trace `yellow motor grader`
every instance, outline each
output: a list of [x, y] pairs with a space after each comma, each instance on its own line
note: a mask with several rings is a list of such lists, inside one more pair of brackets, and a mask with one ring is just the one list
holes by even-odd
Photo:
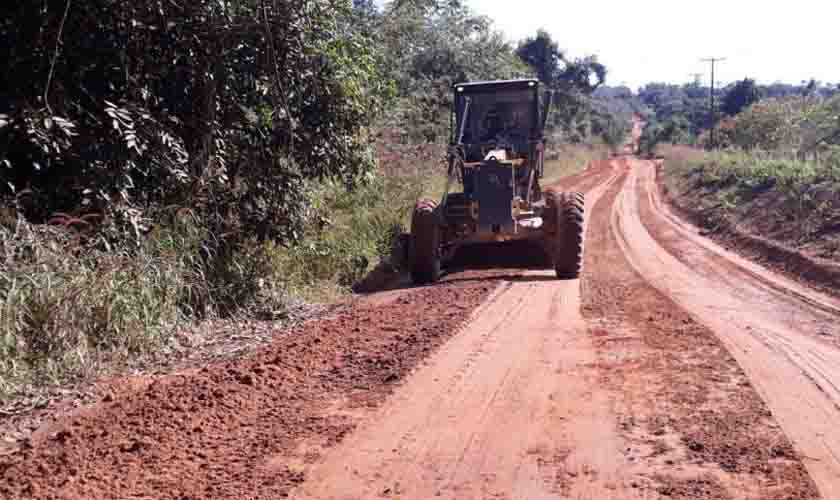
[[[579, 276], [582, 256], [584, 197], [582, 193], [542, 190], [539, 183], [544, 171], [545, 123], [551, 104], [551, 93], [542, 91], [536, 79], [460, 83], [454, 85], [447, 182], [445, 192], [440, 202], [424, 199], [417, 201], [412, 216], [408, 261], [412, 280], [418, 284], [435, 283], [460, 247], [528, 239], [540, 247], [560, 279], [573, 279]], [[460, 192], [450, 192], [454, 184], [461, 187]]]

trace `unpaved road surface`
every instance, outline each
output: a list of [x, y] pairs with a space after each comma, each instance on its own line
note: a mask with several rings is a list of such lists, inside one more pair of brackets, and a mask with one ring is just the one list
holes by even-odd
[[580, 280], [559, 281], [545, 270], [490, 269], [453, 272], [436, 286], [398, 289], [366, 296], [329, 317], [277, 335], [276, 343], [244, 358], [173, 375], [106, 382], [101, 402], [46, 424], [25, 441], [0, 453], [0, 498], [355, 499], [774, 499], [840, 499], [840, 303], [745, 261], [700, 236], [696, 229], [677, 219], [657, 197], [655, 164], [627, 156], [593, 164], [584, 173], [562, 180], [563, 187], [587, 192], [587, 211], [584, 272]]

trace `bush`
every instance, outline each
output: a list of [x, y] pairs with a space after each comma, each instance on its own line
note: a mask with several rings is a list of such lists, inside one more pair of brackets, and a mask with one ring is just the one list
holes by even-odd
[[743, 150], [771, 152], [778, 151], [813, 157], [830, 155], [840, 144], [840, 96], [826, 99], [818, 97], [792, 97], [767, 99], [754, 104], [736, 116], [724, 120], [717, 126], [717, 137], [720, 147], [735, 147]]
[[80, 235], [61, 229], [33, 226], [19, 220], [15, 227], [0, 226], [0, 330], [3, 336], [0, 350], [0, 393], [5, 392], [13, 379], [34, 377], [52, 382], [63, 376], [81, 374], [97, 363], [101, 351], [136, 355], [165, 344], [178, 321], [206, 303], [208, 292], [197, 263], [193, 260], [200, 237], [192, 223], [185, 221], [147, 241], [134, 252], [109, 252], [98, 249], [94, 243], [83, 241]]
[[138, 239], [155, 221], [156, 211], [168, 206], [189, 207], [214, 234], [248, 238], [292, 240], [306, 219], [305, 180], [336, 178], [348, 185], [374, 168], [367, 129], [392, 91], [376, 65], [375, 46], [349, 26], [350, 7], [341, 1], [219, 2], [200, 0], [181, 4], [144, 0], [134, 3], [50, 0], [40, 4], [22, 3], [0, 18], [0, 56], [7, 64], [0, 78], [0, 196], [30, 222], [44, 222], [58, 212], [77, 215], [97, 213], [116, 238]]

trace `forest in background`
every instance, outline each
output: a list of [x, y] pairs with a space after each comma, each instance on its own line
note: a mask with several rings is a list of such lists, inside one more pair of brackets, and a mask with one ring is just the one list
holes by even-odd
[[778, 84], [763, 86], [746, 78], [723, 89], [718, 97], [719, 110], [713, 121], [710, 113], [703, 115], [701, 103], [694, 105], [684, 98], [668, 98], [674, 105], [658, 106], [656, 115], [644, 129], [640, 146], [643, 154], [663, 156], [665, 160], [664, 179], [670, 198], [714, 234], [727, 234], [736, 241], [761, 241], [765, 248], [777, 245], [790, 255], [798, 254], [792, 261], [803, 258], [826, 259], [835, 266], [840, 253], [840, 85], [820, 85], [814, 81], [797, 85]]

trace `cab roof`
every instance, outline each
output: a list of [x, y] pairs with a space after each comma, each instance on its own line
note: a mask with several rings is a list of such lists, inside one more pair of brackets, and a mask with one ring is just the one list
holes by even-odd
[[486, 81], [466, 82], [454, 84], [452, 89], [456, 90], [462, 87], [465, 92], [503, 90], [524, 90], [539, 86], [539, 80], [532, 78], [527, 79], [502, 80]]

